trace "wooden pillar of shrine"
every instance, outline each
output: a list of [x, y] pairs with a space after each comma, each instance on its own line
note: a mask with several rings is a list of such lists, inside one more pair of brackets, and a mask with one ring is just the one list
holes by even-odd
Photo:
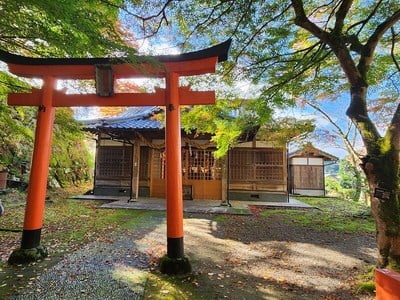
[[135, 141], [133, 145], [132, 158], [132, 168], [131, 175], [132, 173], [131, 183], [131, 187], [130, 198], [127, 202], [136, 202], [139, 196], [139, 189], [140, 169], [140, 141]]

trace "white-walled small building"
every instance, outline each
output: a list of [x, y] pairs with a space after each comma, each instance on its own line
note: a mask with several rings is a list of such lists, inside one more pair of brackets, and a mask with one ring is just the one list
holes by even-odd
[[289, 185], [289, 193], [294, 195], [319, 196], [325, 196], [325, 166], [329, 163], [337, 162], [338, 158], [332, 155], [314, 147], [310, 142], [304, 148], [289, 154]]

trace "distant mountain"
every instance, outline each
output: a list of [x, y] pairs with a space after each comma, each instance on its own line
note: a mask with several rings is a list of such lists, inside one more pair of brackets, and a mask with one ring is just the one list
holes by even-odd
[[335, 164], [326, 165], [325, 168], [325, 175], [328, 176], [337, 176], [339, 171], [339, 163], [333, 163]]

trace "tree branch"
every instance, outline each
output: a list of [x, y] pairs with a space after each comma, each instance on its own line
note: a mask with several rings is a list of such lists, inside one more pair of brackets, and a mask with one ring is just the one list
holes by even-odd
[[338, 59], [339, 62], [350, 83], [352, 86], [357, 85], [366, 85], [365, 79], [361, 77], [353, 59], [352, 58], [347, 48], [344, 40], [336, 32], [329, 33], [323, 30], [316, 25], [308, 19], [305, 13], [302, 0], [291, 0], [295, 13], [295, 24], [302, 28], [306, 29], [308, 31], [316, 37], [320, 39], [321, 42], [326, 44], [330, 46]]
[[314, 35], [318, 38], [323, 42], [327, 44], [329, 44], [329, 37], [328, 33], [319, 27], [309, 20], [304, 10], [304, 5], [302, 0], [291, 0], [292, 6], [294, 8], [295, 16], [294, 23], [298, 26], [305, 29]]
[[[267, 91], [279, 90], [280, 88], [281, 87], [293, 80], [299, 77], [303, 74], [305, 73], [314, 66], [318, 65], [320, 62], [325, 60], [331, 53], [329, 50], [325, 55], [322, 56], [319, 60], [311, 62], [313, 63], [308, 65], [307, 65], [302, 69], [296, 73], [290, 76], [282, 81], [277, 83], [266, 89]], [[273, 97], [277, 92], [274, 92]]]
[[232, 32], [232, 37], [237, 32], [240, 25], [245, 18], [245, 17], [248, 13], [250, 10], [253, 3], [253, 1], [248, 1], [246, 8], [246, 10], [242, 13], [240, 18], [238, 22], [237, 22], [235, 27], [233, 31]]
[[398, 10], [390, 16], [386, 20], [376, 27], [376, 29], [373, 33], [369, 38], [366, 44], [365, 44], [363, 52], [360, 58], [360, 61], [358, 65], [358, 68], [360, 72], [365, 75], [369, 67], [372, 62], [374, 52], [378, 43], [386, 31], [390, 29], [394, 24], [400, 20], [400, 10]]
[[187, 34], [186, 41], [183, 43], [184, 45], [189, 38], [191, 36], [198, 30], [204, 26], [208, 25], [213, 23], [224, 15], [233, 7], [234, 3], [234, 1], [231, 2], [227, 8], [216, 17], [213, 17], [214, 14], [219, 6], [221, 6], [225, 3], [222, 0], [221, 2], [214, 6], [211, 11], [208, 15], [206, 19], [203, 21], [198, 23], [188, 35]]
[[[305, 103], [313, 108], [321, 114], [322, 114], [325, 119], [333, 126], [336, 128], [338, 134], [341, 138], [347, 150], [351, 156], [353, 160], [359, 160], [360, 158], [359, 154], [357, 153], [352, 144], [349, 140], [348, 137], [348, 133], [343, 132], [343, 131], [338, 125], [322, 108], [315, 104], [305, 99]], [[350, 132], [350, 128], [349, 126], [349, 130]]]
[[278, 19], [280, 17], [291, 8], [288, 5], [282, 12], [275, 16], [274, 16], [256, 30], [247, 41], [243, 47], [241, 48], [239, 52], [236, 56], [235, 62], [237, 62], [238, 59], [240, 55], [242, 55], [245, 50], [251, 43], [261, 32], [264, 28], [265, 28], [271, 23]]
[[338, 34], [340, 34], [342, 31], [344, 24], [344, 20], [346, 17], [353, 3], [353, 0], [342, 0], [341, 4], [336, 14], [335, 13], [336, 19], [334, 29], [333, 31]]
[[[124, 6], [115, 4], [108, 0], [99, 0], [105, 4], [113, 7], [119, 9], [128, 15], [134, 17], [142, 23], [141, 28], [142, 26], [143, 35], [141, 38], [146, 39], [144, 38], [149, 38], [156, 35], [159, 31], [162, 25], [164, 20], [168, 26], [169, 22], [167, 16], [166, 11], [168, 7], [174, 2], [179, 2], [183, 0], [167, 0], [163, 5], [161, 9], [153, 14], [148, 16], [144, 16], [134, 13], [125, 7]], [[148, 34], [147, 32], [146, 23], [153, 20], [157, 21], [155, 27]], [[156, 19], [161, 18], [158, 20]]]
[[379, 7], [382, 3], [383, 0], [379, 0], [377, 4], [376, 4], [374, 8], [368, 16], [367, 18], [361, 21], [357, 22], [349, 27], [346, 32], [348, 32], [353, 28], [361, 24], [362, 24], [358, 31], [357, 31], [356, 35], [357, 37], [368, 22], [375, 14], [377, 11]]
[[396, 37], [396, 35], [393, 27], [389, 28], [391, 29], [391, 52], [390, 50], [392, 60], [396, 67], [399, 72], [400, 70], [400, 66], [397, 60], [394, 52], [396, 43], [395, 39]]
[[[330, 5], [331, 5], [337, 0], [332, 0], [328, 2], [323, 4], [323, 5], [318, 6], [311, 11], [309, 15], [309, 16], [313, 16], [315, 13], [319, 13], [318, 14], [322, 11], [327, 10], [329, 10]], [[334, 7], [325, 22], [324, 30], [327, 30], [329, 22], [331, 19], [338, 4], [335, 4]]]
[[255, 62], [249, 65], [249, 67], [255, 66], [270, 60], [277, 60], [282, 57], [293, 56], [304, 52], [303, 58], [306, 57], [307, 53], [311, 52], [312, 49], [321, 45], [321, 42], [318, 42], [306, 48], [301, 49], [293, 52], [283, 53], [278, 55], [270, 56], [266, 58], [258, 60]]
[[390, 136], [391, 142], [392, 146], [393, 144], [395, 148], [399, 153], [400, 149], [400, 105], [399, 103], [395, 112], [390, 125], [388, 129], [388, 132]]

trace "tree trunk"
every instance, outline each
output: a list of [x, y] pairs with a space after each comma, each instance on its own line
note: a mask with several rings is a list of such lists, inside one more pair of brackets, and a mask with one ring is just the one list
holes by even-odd
[[371, 203], [372, 213], [376, 222], [376, 230], [377, 244], [379, 253], [377, 265], [380, 267], [390, 267], [395, 270], [400, 271], [400, 235], [399, 204], [399, 183], [398, 176], [395, 171], [399, 169], [399, 165], [398, 152], [396, 160], [395, 150], [375, 157], [369, 155], [366, 157], [363, 164], [363, 168], [366, 174], [371, 193]]
[[357, 126], [363, 139], [368, 154], [362, 160], [362, 167], [366, 175], [370, 190], [371, 196], [371, 209], [376, 222], [378, 254], [378, 267], [385, 267], [389, 266], [392, 270], [400, 271], [400, 218], [399, 195], [400, 191], [399, 182], [399, 145], [397, 128], [400, 118], [394, 118], [392, 124], [384, 138], [380, 136], [370, 119], [366, 110], [366, 87], [353, 87], [351, 90], [351, 104], [347, 112], [348, 115]]
[[[367, 178], [370, 187], [372, 212], [375, 218], [377, 227], [377, 241], [379, 253], [378, 266], [383, 267], [389, 266], [395, 270], [400, 272], [400, 234], [399, 181], [400, 121], [400, 103], [398, 106], [388, 130], [384, 137], [380, 135], [375, 125], [368, 114], [368, 108], [366, 100], [368, 85], [367, 74], [372, 64], [375, 50], [383, 36], [394, 24], [400, 20], [400, 11], [388, 12], [387, 18], [377, 25], [370, 36], [363, 45], [357, 38], [349, 47], [349, 40], [343, 39], [347, 35], [345, 23], [346, 18], [354, 1], [341, 1], [339, 6], [335, 6], [335, 23], [332, 30], [327, 31], [313, 23], [306, 12], [304, 3], [300, 0], [291, 0], [295, 15], [294, 21], [296, 25], [308, 31], [322, 42], [330, 46], [336, 57], [351, 87], [351, 99], [347, 114], [352, 121], [357, 127], [362, 137], [367, 153], [363, 160], [362, 166]], [[371, 16], [375, 15], [374, 11]]]

